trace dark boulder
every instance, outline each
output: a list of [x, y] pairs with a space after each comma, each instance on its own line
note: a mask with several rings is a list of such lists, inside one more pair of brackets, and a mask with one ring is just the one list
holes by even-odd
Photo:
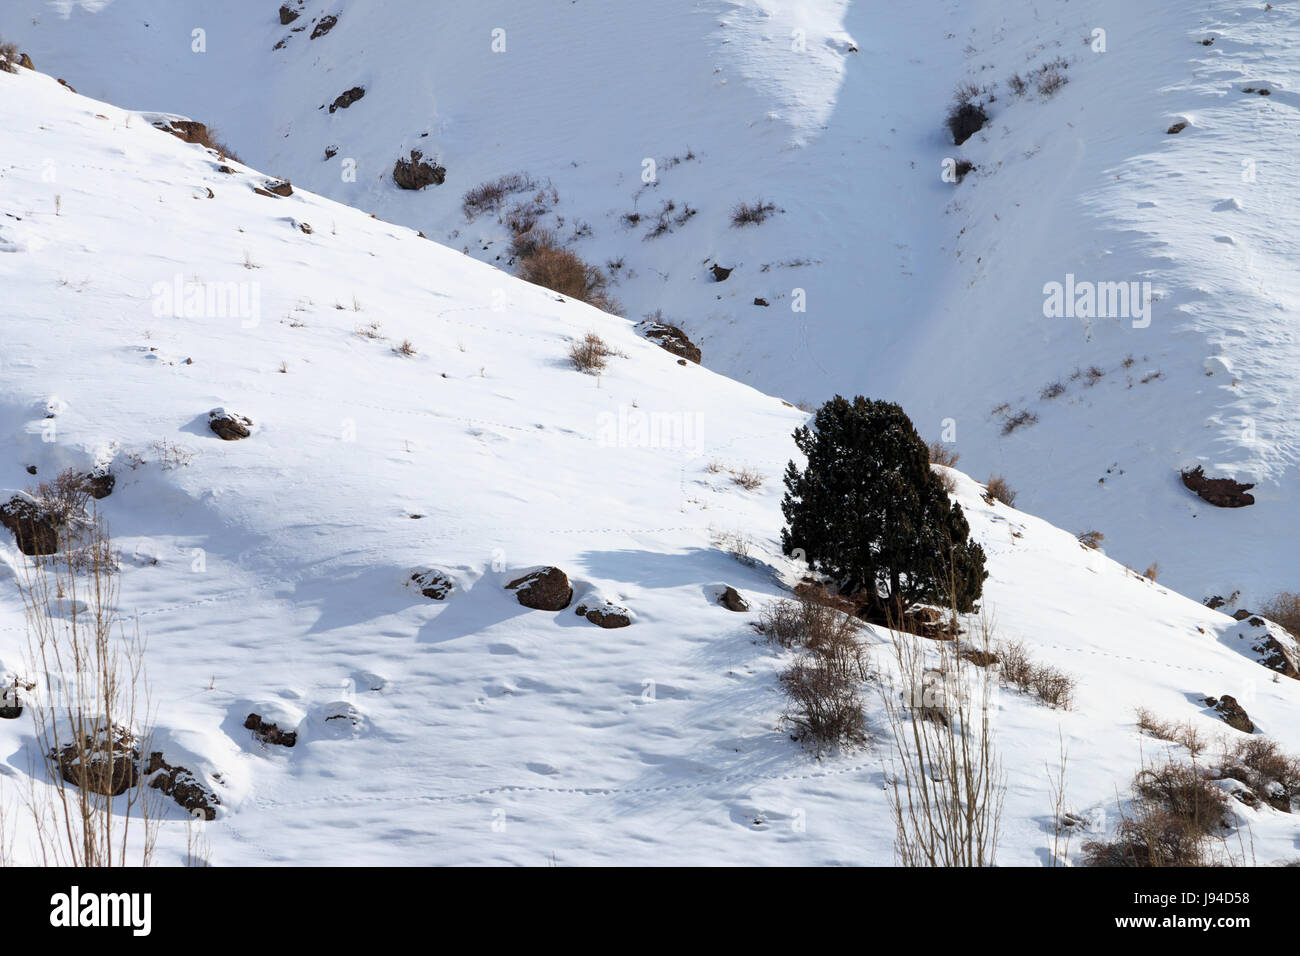
[[86, 475], [86, 490], [93, 499], [100, 500], [111, 495], [115, 487], [116, 479], [115, 475], [106, 468], [96, 468]]
[[254, 423], [244, 416], [229, 412], [222, 408], [217, 408], [209, 411], [209, 427], [219, 437], [227, 441], [233, 441], [249, 437]]
[[412, 572], [408, 583], [417, 588], [425, 597], [435, 600], [443, 600], [452, 592], [454, 585], [450, 577], [436, 569]]
[[356, 86], [339, 95], [330, 106], [328, 111], [332, 114], [339, 109], [345, 109], [365, 96], [365, 87]]
[[119, 796], [136, 784], [140, 776], [140, 755], [135, 735], [125, 728], [115, 724], [108, 728], [98, 727], [85, 735], [80, 742], [74, 741], [48, 755], [58, 769], [64, 781], [87, 790], [107, 796]]
[[446, 169], [438, 164], [424, 161], [422, 152], [413, 148], [410, 152], [410, 161], [397, 159], [393, 172], [393, 180], [401, 189], [418, 190], [430, 185], [442, 185], [445, 181]]
[[321, 18], [310, 35], [310, 39], [314, 40], [328, 33], [338, 23], [338, 17], [333, 15], [328, 15]]
[[1255, 726], [1248, 716], [1246, 710], [1231, 696], [1225, 695], [1220, 698], [1209, 697], [1205, 699], [1206, 705], [1217, 712], [1224, 722], [1233, 728], [1249, 734], [1254, 732]]
[[1228, 478], [1207, 478], [1200, 465], [1193, 469], [1181, 472], [1181, 477], [1184, 485], [1204, 500], [1217, 507], [1230, 508], [1249, 506], [1255, 503], [1255, 497], [1247, 493], [1255, 484], [1244, 484]]
[[674, 355], [698, 364], [702, 361], [702, 352], [679, 327], [651, 320], [639, 324], [638, 329], [643, 336]]
[[31, 556], [55, 554], [59, 549], [60, 526], [54, 515], [35, 498], [25, 493], [19, 493], [0, 506], [0, 524], [12, 531], [19, 548], [23, 554]]
[[564, 610], [570, 603], [573, 596], [573, 589], [566, 574], [560, 568], [549, 566], [523, 576], [506, 585], [507, 589], [516, 590], [519, 604], [532, 609], [551, 611]]
[[726, 586], [719, 596], [718, 603], [733, 612], [745, 612], [750, 609], [749, 604], [735, 588], [730, 586]]
[[211, 822], [216, 816], [216, 806], [220, 805], [220, 800], [216, 794], [202, 784], [194, 773], [187, 768], [168, 764], [161, 752], [152, 752], [145, 770], [150, 786], [173, 798], [175, 802], [196, 818]]
[[263, 721], [260, 715], [251, 712], [245, 720], [244, 727], [252, 731], [255, 738], [264, 743], [284, 746], [290, 748], [296, 745], [297, 732], [283, 730], [273, 723]]
[[293, 191], [291, 183], [286, 180], [271, 180], [264, 183], [262, 187], [254, 187], [254, 192], [259, 195], [287, 197], [292, 195]]
[[605, 601], [600, 606], [590, 607], [584, 604], [576, 607], [576, 613], [593, 623], [605, 629], [615, 629], [629, 626], [632, 622], [628, 609]]
[[948, 116], [947, 124], [955, 145], [961, 145], [988, 123], [988, 116], [981, 106], [974, 103], [964, 103], [959, 106]]

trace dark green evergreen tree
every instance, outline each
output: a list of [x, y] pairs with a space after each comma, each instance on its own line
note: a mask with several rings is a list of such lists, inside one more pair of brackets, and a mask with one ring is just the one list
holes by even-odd
[[819, 409], [811, 426], [795, 430], [794, 441], [808, 460], [803, 471], [790, 461], [784, 479], [787, 492], [781, 505], [787, 524], [782, 534], [783, 551], [788, 555], [800, 548], [812, 566], [832, 579], [844, 595], [864, 590], [877, 613], [900, 616], [918, 602], [953, 604], [962, 614], [974, 609], [986, 577], [983, 548], [969, 540], [969, 526], [959, 505], [952, 504], [939, 477], [930, 468], [928, 449], [904, 411], [896, 404], [857, 397], [851, 402], [838, 395]]

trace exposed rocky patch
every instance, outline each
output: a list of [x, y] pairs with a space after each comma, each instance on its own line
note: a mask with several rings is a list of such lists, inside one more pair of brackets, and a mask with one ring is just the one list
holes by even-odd
[[126, 728], [115, 724], [108, 728], [98, 727], [86, 734], [80, 744], [74, 741], [47, 755], [57, 767], [64, 781], [87, 790], [107, 796], [119, 796], [139, 781], [140, 753], [135, 735]]
[[723, 267], [715, 263], [710, 269], [715, 282], [722, 282], [726, 280], [734, 270], [734, 267], [730, 268]]
[[950, 113], [947, 123], [955, 145], [961, 145], [988, 123], [989, 117], [981, 106], [972, 102], [967, 102], [959, 105]]
[[1300, 646], [1295, 637], [1280, 626], [1246, 609], [1236, 611], [1233, 616], [1240, 626], [1235, 629], [1235, 637], [1246, 642], [1260, 664], [1291, 679], [1300, 679]]
[[209, 413], [209, 428], [219, 437], [227, 441], [233, 441], [249, 437], [253, 427], [253, 422], [246, 417], [228, 411], [221, 407], [212, 409]]
[[188, 143], [207, 144], [210, 140], [210, 133], [205, 124], [196, 121], [174, 118], [161, 118], [153, 121], [151, 125], [155, 128], [168, 133]]
[[292, 195], [293, 191], [291, 183], [286, 180], [271, 180], [266, 182], [260, 187], [254, 187], [254, 192], [259, 195], [270, 197], [271, 196], [287, 197]]
[[430, 185], [440, 185], [445, 182], [446, 169], [436, 163], [424, 162], [422, 152], [413, 148], [410, 152], [410, 161], [397, 159], [393, 172], [393, 180], [401, 189], [418, 190]]
[[99, 500], [108, 497], [115, 490], [116, 476], [105, 467], [98, 467], [87, 474], [85, 479], [87, 491], [92, 499]]
[[284, 731], [273, 723], [263, 721], [260, 715], [251, 712], [245, 720], [244, 727], [252, 731], [255, 738], [264, 743], [283, 746], [290, 748], [296, 745], [297, 731]]
[[329, 107], [328, 112], [333, 114], [339, 109], [346, 109], [365, 96], [365, 87], [357, 86], [346, 91], [338, 96]]
[[407, 583], [419, 590], [425, 597], [435, 600], [444, 600], [453, 590], [454, 584], [451, 578], [443, 572], [436, 569], [429, 569], [413, 572]]
[[1220, 698], [1209, 697], [1205, 699], [1206, 705], [1217, 712], [1221, 718], [1230, 726], [1245, 733], [1254, 733], [1255, 726], [1244, 709], [1231, 695], [1225, 695]]
[[632, 622], [630, 613], [627, 608], [608, 602], [604, 602], [598, 606], [590, 607], [585, 604], [580, 604], [576, 609], [577, 614], [584, 617], [591, 622], [605, 629], [615, 629], [629, 626]]
[[15, 677], [10, 681], [0, 686], [0, 719], [16, 719], [21, 716], [24, 710], [23, 692], [32, 690], [35, 685]]
[[516, 590], [519, 604], [532, 609], [551, 611], [559, 611], [568, 607], [573, 597], [573, 589], [565, 572], [556, 567], [549, 566], [520, 577], [506, 585], [507, 589]]
[[744, 598], [734, 587], [726, 586], [720, 594], [718, 598], [718, 603], [729, 610], [735, 612], [747, 612], [750, 608], [748, 603]]
[[30, 556], [56, 554], [59, 547], [60, 525], [53, 513], [37, 499], [28, 493], [20, 492], [0, 507], [0, 523], [11, 531], [22, 554]]
[[1217, 507], [1230, 508], [1249, 506], [1255, 503], [1255, 497], [1247, 493], [1255, 484], [1244, 484], [1228, 478], [1207, 478], [1200, 465], [1193, 469], [1181, 472], [1181, 477], [1184, 485], [1204, 500]]
[[327, 34], [338, 23], [338, 17], [333, 15], [328, 15], [321, 18], [310, 35], [310, 39], [314, 40]]
[[151, 787], [162, 791], [193, 816], [212, 821], [216, 816], [216, 807], [220, 805], [220, 799], [214, 792], [202, 784], [197, 776], [186, 767], [169, 765], [161, 752], [152, 752], [145, 770], [145, 774]]
[[702, 361], [702, 352], [679, 327], [650, 319], [638, 324], [637, 329], [643, 336], [672, 354], [698, 364]]
[[280, 6], [279, 11], [279, 20], [281, 25], [287, 25], [291, 23], [300, 16], [300, 12], [295, 10], [286, 3]]

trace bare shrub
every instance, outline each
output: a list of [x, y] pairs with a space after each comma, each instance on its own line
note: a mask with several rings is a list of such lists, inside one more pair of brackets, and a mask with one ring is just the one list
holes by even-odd
[[960, 145], [985, 126], [990, 121], [981, 101], [988, 96], [988, 92], [972, 83], [964, 83], [958, 85], [954, 93], [953, 100], [945, 119], [945, 123], [953, 139], [955, 145]]
[[760, 613], [759, 630], [771, 640], [783, 647], [799, 646], [816, 652], [828, 652], [834, 648], [857, 645], [862, 624], [857, 618], [826, 601], [818, 599], [814, 592], [805, 591], [793, 599], [779, 599], [766, 605]]
[[1141, 797], [1156, 804], [1184, 821], [1198, 833], [1208, 835], [1223, 828], [1227, 821], [1226, 795], [1208, 778], [1206, 773], [1194, 764], [1184, 764], [1171, 759], [1164, 764], [1145, 766], [1134, 779], [1134, 790]]
[[757, 200], [753, 203], [742, 202], [734, 206], [731, 217], [731, 223], [733, 227], [740, 227], [760, 224], [776, 212], [775, 204], [761, 200]]
[[720, 531], [710, 528], [710, 535], [712, 544], [746, 566], [753, 566], [756, 562], [751, 555], [752, 547], [752, 542], [749, 536], [741, 531]]
[[462, 201], [462, 209], [468, 221], [472, 221], [485, 212], [498, 212], [507, 196], [537, 188], [538, 184], [529, 174], [517, 172], [504, 175], [496, 179], [473, 188], [466, 193]]
[[546, 287], [557, 293], [577, 299], [608, 312], [618, 312], [621, 306], [606, 291], [608, 278], [599, 268], [586, 263], [572, 251], [562, 248], [548, 240], [539, 239], [536, 245], [520, 261], [520, 277], [529, 282]]
[[618, 354], [612, 349], [594, 332], [589, 332], [582, 339], [570, 344], [569, 357], [578, 370], [589, 373], [602, 371], [606, 368], [608, 357]]
[[1077, 682], [1073, 677], [1054, 667], [1036, 662], [1032, 659], [1026, 646], [1022, 641], [998, 643], [995, 650], [999, 665], [999, 677], [1021, 693], [1034, 696], [1051, 708], [1066, 710], [1072, 709]]
[[1028, 692], [1031, 685], [1034, 665], [1025, 644], [1019, 641], [1000, 643], [996, 651], [1000, 666], [1000, 674], [1002, 679], [1024, 693]]
[[1059, 381], [1045, 386], [1040, 393], [1040, 399], [1045, 400], [1051, 400], [1065, 393], [1067, 387]]
[[1159, 573], [1159, 567], [1158, 562], [1153, 562], [1142, 574], [1143, 577], [1153, 582], [1156, 581]]
[[[953, 648], [952, 642], [930, 642], [896, 632], [894, 648], [901, 689], [881, 683], [886, 715], [894, 744], [894, 767], [888, 792], [895, 829], [895, 856], [904, 866], [992, 866], [995, 860], [1006, 781], [990, 721], [991, 678], [988, 669], [976, 668]], [[981, 628], [982, 651], [989, 652], [990, 627]], [[928, 660], [926, 646], [934, 647], [934, 663]]]
[[163, 471], [169, 471], [188, 466], [193, 461], [193, 452], [184, 446], [167, 440], [157, 440], [152, 445], [157, 462]]
[[1068, 753], [1062, 733], [1058, 728], [1059, 757], [1057, 770], [1053, 773], [1050, 766], [1047, 766], [1052, 826], [1052, 840], [1049, 848], [1050, 856], [1049, 867], [1069, 866], [1069, 847], [1073, 833], [1075, 818], [1066, 811], [1066, 777], [1068, 761]]
[[387, 339], [382, 333], [380, 324], [377, 322], [371, 322], [363, 326], [357, 326], [354, 331], [355, 335], [366, 339], [379, 341]]
[[1031, 684], [1031, 692], [1050, 708], [1069, 710], [1072, 706], [1076, 683], [1074, 679], [1060, 670], [1044, 665], [1039, 665], [1035, 670]]
[[31, 493], [40, 500], [45, 510], [58, 527], [66, 528], [85, 515], [92, 497], [89, 477], [83, 472], [70, 468], [59, 473], [53, 480], [39, 484]]
[[1300, 800], [1300, 760], [1284, 752], [1274, 740], [1261, 736], [1253, 736], [1224, 743], [1224, 750], [1213, 773], [1218, 779], [1231, 778], [1245, 783], [1256, 797], [1283, 812], [1292, 812], [1293, 802]]
[[1068, 82], [1068, 78], [1062, 70], [1053, 66], [1047, 66], [1038, 73], [1036, 80], [1036, 87], [1039, 95], [1046, 98], [1053, 95]]
[[16, 44], [6, 41], [0, 36], [0, 71], [13, 74], [17, 72], [21, 54]]
[[549, 185], [538, 190], [532, 197], [513, 203], [506, 211], [503, 218], [508, 229], [515, 235], [527, 232], [534, 228], [541, 218], [549, 213], [558, 201], [558, 192], [553, 185]]
[[1139, 707], [1135, 712], [1137, 726], [1143, 733], [1161, 740], [1178, 744], [1186, 748], [1193, 757], [1198, 757], [1206, 749], [1207, 743], [1197, 728], [1188, 721], [1178, 722], [1167, 721], [1159, 718], [1147, 709]]
[[1009, 414], [1009, 409], [1001, 429], [1004, 436], [1012, 434], [1020, 428], [1038, 423], [1038, 415], [1025, 409], [1013, 414]]
[[1293, 635], [1300, 638], [1300, 592], [1280, 592], [1261, 606], [1261, 613], [1267, 618], [1277, 623]]
[[[112, 572], [112, 544], [102, 517], [93, 512], [78, 547], [92, 559], [79, 562], [72, 558], [71, 540], [56, 560], [29, 564], [18, 582], [26, 614], [30, 672], [44, 675], [44, 686], [29, 698], [35, 730], [34, 745], [40, 748], [49, 786], [39, 787], [35, 773], [26, 800], [33, 819], [39, 849], [44, 865], [77, 866], [118, 866], [151, 862], [158, 824], [156, 804], [144, 782], [140, 760], [149, 743], [137, 730], [150, 719], [143, 667], [144, 646], [137, 630], [130, 632], [122, 625], [117, 609], [117, 578]], [[133, 838], [133, 826], [142, 831]]]
[[1095, 867], [1196, 867], [1208, 865], [1206, 841], [1176, 815], [1147, 804], [1139, 804], [1132, 816], [1122, 815], [1114, 841], [1092, 840], [1083, 843], [1082, 854], [1084, 865]]
[[399, 344], [393, 347], [392, 351], [396, 354], [406, 357], [411, 357], [417, 354], [417, 350], [409, 339], [403, 339]]
[[803, 624], [799, 602], [787, 599], [779, 599], [766, 604], [760, 612], [758, 630], [771, 640], [784, 647], [791, 647], [800, 642], [803, 635]]
[[990, 503], [997, 501], [1012, 507], [1018, 493], [1012, 489], [1004, 477], [1000, 475], [991, 475], [986, 484], [985, 499]]
[[821, 654], [803, 654], [780, 677], [780, 683], [790, 705], [783, 718], [796, 728], [795, 738], [814, 744], [819, 752], [825, 747], [841, 742], [849, 742], [862, 738], [862, 703], [858, 691], [859, 681]]
[[1095, 530], [1078, 533], [1077, 537], [1081, 545], [1088, 549], [1099, 550], [1101, 544], [1104, 539], [1104, 534]]
[[795, 600], [781, 600], [768, 605], [763, 611], [760, 624], [770, 638], [785, 647], [802, 646], [805, 650], [779, 678], [789, 706], [782, 718], [796, 728], [795, 738], [814, 743], [819, 752], [826, 746], [862, 739], [863, 718], [859, 686], [868, 676], [869, 668], [866, 653], [858, 638], [862, 624], [855, 618], [804, 593]]
[[929, 457], [931, 463], [951, 467], [955, 467], [959, 460], [961, 454], [950, 448], [943, 442], [935, 440], [928, 443]]
[[1228, 823], [1226, 797], [1196, 765], [1168, 760], [1162, 764], [1144, 764], [1132, 782], [1133, 801], [1131, 811], [1122, 812], [1115, 839], [1090, 841], [1082, 846], [1085, 865], [1119, 867], [1212, 866], [1211, 841]]
[[541, 248], [555, 248], [560, 246], [561, 242], [557, 234], [552, 230], [542, 227], [535, 227], [527, 231], [515, 233], [512, 238], [510, 248], [511, 255], [517, 260], [525, 259]]
[[765, 480], [762, 474], [750, 468], [742, 468], [740, 469], [731, 471], [731, 476], [733, 483], [743, 488], [743, 489], [752, 491], [762, 487]]

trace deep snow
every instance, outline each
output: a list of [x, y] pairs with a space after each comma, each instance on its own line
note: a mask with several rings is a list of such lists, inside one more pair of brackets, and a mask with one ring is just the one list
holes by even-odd
[[[753, 633], [754, 614], [733, 614], [714, 603], [722, 584], [737, 586], [757, 610], [799, 572], [779, 551], [780, 470], [795, 451], [788, 434], [807, 417], [784, 402], [673, 357], [635, 335], [632, 323], [559, 298], [397, 226], [298, 189], [287, 199], [253, 193], [268, 178], [238, 164], [226, 175], [214, 155], [151, 128], [141, 115], [70, 93], [42, 74], [0, 75], [5, 134], [0, 166], [0, 309], [5, 339], [0, 387], [0, 483], [15, 490], [66, 467], [112, 462], [120, 480], [103, 505], [122, 556], [122, 609], [146, 634], [156, 747], [214, 784], [224, 807], [207, 829], [214, 863], [889, 863], [892, 841], [884, 788], [890, 756], [879, 700], [867, 689], [869, 744], [820, 759], [787, 738], [775, 675], [787, 660]], [[990, 557], [985, 607], [1000, 632], [1079, 679], [1077, 708], [1061, 713], [1004, 690], [993, 720], [1009, 775], [1000, 862], [1041, 866], [1046, 860], [1050, 773], [1062, 738], [1069, 750], [1068, 804], [1104, 830], [1141, 757], [1165, 746], [1137, 734], [1134, 707], [1231, 734], [1199, 698], [1233, 693], [1264, 732], [1299, 750], [1300, 685], [1259, 666], [1233, 620], [1132, 573], [1042, 520], [983, 500], [975, 483], [957, 473], [958, 495]], [[503, 585], [532, 567], [555, 563], [570, 573], [577, 599], [596, 594], [632, 610], [632, 626], [607, 632], [572, 614], [524, 610]], [[30, 727], [0, 720], [0, 800], [25, 847], [20, 795], [32, 763]], [[24, 670], [25, 627], [12, 579], [23, 559], [6, 539], [0, 583], [0, 670]], [[1236, 807], [1259, 863], [1294, 858], [1300, 833], [1293, 815]], [[235, 282], [250, 306], [236, 315], [170, 313], [168, 288]], [[624, 353], [598, 378], [569, 367], [567, 343], [593, 329]], [[251, 710], [300, 732], [293, 750], [259, 745], [241, 724]], [[220, 406], [254, 420], [251, 438], [224, 443], [207, 431], [208, 410]], [[430, 601], [405, 584], [413, 571], [434, 567], [455, 578], [447, 601]], [[176, 809], [163, 830], [162, 862], [183, 856], [185, 823]], [[765, 485], [745, 492], [712, 462], [761, 471]], [[738, 562], [719, 541], [732, 533], [749, 539], [752, 563]], [[391, 351], [404, 338], [418, 350], [408, 359]]]

